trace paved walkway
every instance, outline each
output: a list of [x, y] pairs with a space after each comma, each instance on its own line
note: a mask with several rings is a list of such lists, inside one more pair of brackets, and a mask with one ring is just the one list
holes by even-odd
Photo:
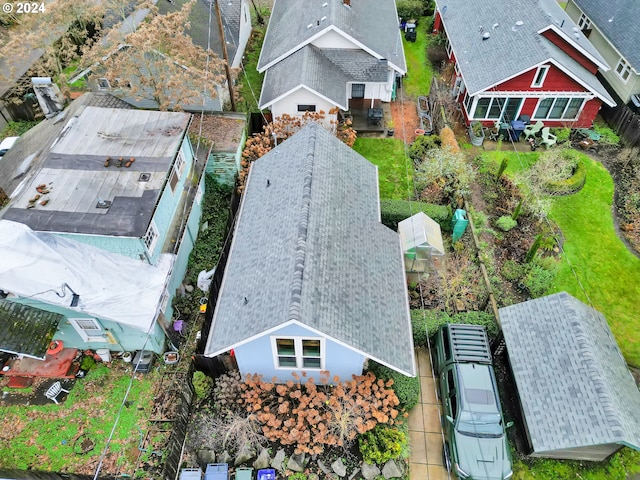
[[432, 375], [431, 362], [427, 348], [418, 348], [417, 353], [417, 359], [418, 373], [421, 385], [421, 401], [411, 410], [408, 421], [411, 451], [410, 458], [410, 480], [449, 480], [448, 473], [444, 467], [442, 457], [443, 443], [440, 422], [440, 403], [436, 395], [436, 389], [435, 380]]

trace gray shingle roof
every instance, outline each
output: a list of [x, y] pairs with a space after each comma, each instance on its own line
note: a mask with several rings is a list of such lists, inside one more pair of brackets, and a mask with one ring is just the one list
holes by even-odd
[[[378, 60], [364, 51], [358, 50], [320, 49], [311, 44], [302, 48], [267, 70], [260, 101], [260, 107], [265, 108], [281, 96], [303, 85], [329, 99], [334, 103], [344, 109], [348, 109], [347, 88], [347, 82], [386, 82], [388, 74], [387, 62]], [[291, 72], [299, 72], [293, 76]]]
[[24, 355], [35, 358], [44, 359], [49, 345], [52, 340], [63, 315], [42, 310], [26, 305], [0, 300], [0, 351]]
[[640, 71], [640, 28], [638, 28], [638, 20], [640, 16], [640, 3], [636, 0], [573, 0], [576, 4], [587, 16], [592, 22], [616, 48], [636, 71]]
[[276, 0], [272, 12], [257, 68], [262, 71], [268, 65], [284, 55], [302, 47], [320, 32], [332, 26], [350, 36], [403, 72], [407, 72], [398, 24], [395, 0], [351, 0], [351, 7], [344, 6], [342, 0]]
[[[600, 63], [606, 65], [605, 61], [581, 32], [577, 40], [573, 35], [575, 25], [555, 0], [542, 0], [523, 2], [519, 0], [484, 0], [480, 9], [476, 0], [436, 0], [439, 11], [446, 10], [442, 16], [445, 29], [469, 93], [474, 95], [551, 59], [572, 69], [578, 64], [571, 61], [570, 57], [537, 32], [552, 26], [559, 29], [569, 38]], [[604, 95], [614, 103], [594, 75], [581, 67], [577, 73], [581, 79], [594, 88], [598, 84], [597, 95]], [[483, 34], [488, 32], [491, 38], [483, 40]], [[518, 21], [524, 22], [522, 26], [516, 27]]]
[[512, 367], [534, 452], [542, 452], [607, 444], [624, 444], [640, 450], [640, 394], [603, 315], [566, 293], [562, 292], [500, 309], [499, 313]]
[[399, 236], [379, 222], [377, 168], [317, 124], [312, 123], [253, 164], [240, 212], [232, 246], [204, 355], [216, 355], [278, 326], [294, 321], [312, 328], [406, 374], [414, 375], [415, 371], [407, 296]]

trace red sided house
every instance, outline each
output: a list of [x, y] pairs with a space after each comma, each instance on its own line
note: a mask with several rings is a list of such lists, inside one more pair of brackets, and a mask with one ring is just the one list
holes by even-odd
[[590, 127], [602, 103], [615, 107], [615, 102], [595, 75], [598, 69], [609, 70], [609, 66], [555, 0], [484, 0], [480, 3], [476, 0], [436, 0], [437, 7], [433, 33], [444, 32], [447, 38], [446, 47], [450, 62], [455, 64], [455, 75], [452, 81], [452, 93], [461, 104], [466, 121], [480, 120], [485, 126], [493, 126], [496, 121], [509, 122], [527, 114], [533, 122], [540, 120], [547, 126]]

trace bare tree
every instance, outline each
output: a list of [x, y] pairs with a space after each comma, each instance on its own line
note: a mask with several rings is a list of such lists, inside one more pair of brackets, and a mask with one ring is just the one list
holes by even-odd
[[195, 0], [191, 0], [176, 12], [160, 15], [155, 7], [150, 7], [149, 20], [142, 23], [131, 33], [119, 33], [115, 28], [109, 35], [108, 42], [101, 42], [94, 45], [84, 58], [85, 66], [93, 65], [91, 76], [107, 78], [110, 83], [126, 88], [130, 88], [131, 95], [137, 98], [151, 98], [156, 102], [161, 110], [181, 110], [185, 104], [195, 105], [202, 104], [205, 87], [209, 97], [216, 97], [216, 86], [223, 82], [223, 61], [212, 52], [193, 44], [192, 39], [185, 31], [189, 26], [188, 16]]

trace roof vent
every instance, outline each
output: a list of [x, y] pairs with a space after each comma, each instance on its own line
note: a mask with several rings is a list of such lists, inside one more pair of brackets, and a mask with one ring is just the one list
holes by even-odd
[[138, 182], [148, 182], [151, 178], [151, 173], [145, 173], [142, 173], [139, 175]]
[[313, 27], [313, 24], [308, 24], [306, 28], [309, 29]]
[[499, 27], [499, 23], [494, 23], [492, 26], [493, 29], [495, 29]]
[[107, 209], [111, 206], [112, 202], [113, 201], [105, 200], [104, 200], [98, 197], [98, 200], [95, 208], [100, 209]]
[[514, 25], [512, 28], [512, 31], [516, 32], [517, 31], [524, 25], [524, 22], [522, 20], [518, 20]]
[[484, 32], [481, 39], [486, 40], [490, 38], [490, 33], [488, 32]]
[[322, 5], [323, 8], [329, 5], [328, 4], [327, 2], [326, 2], [325, 1]]

